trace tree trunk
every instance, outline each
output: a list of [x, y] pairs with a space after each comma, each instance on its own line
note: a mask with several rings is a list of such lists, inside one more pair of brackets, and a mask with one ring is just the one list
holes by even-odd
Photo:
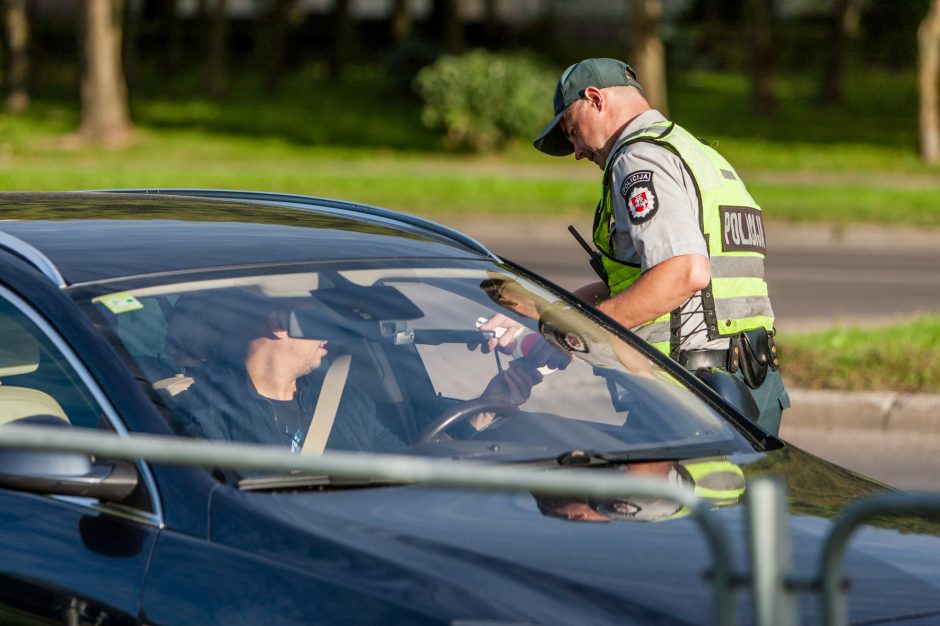
[[723, 18], [721, 7], [722, 0], [702, 0], [702, 6], [703, 10], [702, 25], [703, 36], [700, 46], [702, 53], [708, 61], [708, 67], [723, 70], [729, 66], [729, 56], [727, 42], [727, 35], [730, 30], [729, 26]]
[[138, 4], [124, 0], [123, 22], [122, 51], [124, 74], [128, 89], [133, 94], [136, 78], [139, 72], [139, 55], [142, 15], [142, 7]]
[[491, 49], [497, 48], [501, 43], [501, 32], [499, 14], [498, 8], [499, 0], [484, 0], [484, 35], [487, 46]]
[[432, 32], [441, 33], [441, 42], [443, 49], [452, 54], [463, 52], [465, 45], [462, 24], [459, 12], [459, 4], [457, 0], [433, 0], [431, 21], [432, 25]]
[[30, 98], [28, 86], [29, 68], [29, 24], [26, 6], [26, 0], [4, 0], [6, 28], [9, 56], [8, 74], [9, 92], [7, 103], [7, 108], [14, 112], [22, 112], [28, 107]]
[[159, 0], [159, 31], [162, 35], [165, 46], [163, 52], [163, 67], [167, 75], [175, 74], [182, 65], [182, 30], [180, 21], [177, 14], [177, 0]]
[[349, 58], [352, 45], [353, 27], [349, 0], [334, 0], [333, 29], [334, 38], [329, 57], [329, 75], [332, 80], [338, 80], [342, 78]]
[[205, 81], [206, 90], [211, 98], [221, 98], [227, 88], [227, 45], [228, 29], [227, 0], [212, 0], [207, 7], [209, 23], [208, 36], [208, 48]]
[[761, 115], [768, 115], [772, 113], [776, 105], [772, 44], [773, 0], [747, 0], [748, 18], [751, 34], [751, 94], [752, 106], [755, 112]]
[[626, 39], [632, 44], [629, 57], [631, 66], [637, 71], [639, 81], [651, 106], [668, 116], [668, 105], [664, 46], [658, 34], [658, 26], [662, 11], [661, 0], [631, 0], [627, 3], [633, 10], [627, 13], [631, 16]]
[[394, 0], [392, 19], [392, 26], [393, 42], [400, 43], [406, 40], [411, 36], [413, 28], [413, 21], [408, 0]]
[[920, 118], [920, 141], [921, 157], [926, 163], [933, 164], [940, 162], [940, 110], [938, 110], [938, 79], [940, 79], [940, 0], [932, 0], [929, 11], [918, 29], [919, 65]]
[[846, 48], [851, 38], [857, 31], [861, 5], [858, 0], [833, 0], [830, 21], [829, 52], [819, 88], [819, 103], [828, 106], [834, 106], [842, 103], [844, 98], [843, 89], [843, 72]]
[[123, 0], [85, 0], [85, 36], [84, 40], [85, 66], [81, 89], [81, 119], [78, 135], [85, 140], [111, 146], [124, 145], [130, 141], [133, 131], [128, 110], [127, 90], [122, 68], [121, 53]]
[[271, 17], [268, 38], [268, 45], [264, 49], [265, 59], [263, 65], [266, 69], [264, 82], [267, 89], [273, 91], [278, 90], [286, 65], [287, 40], [297, 7], [297, 0], [275, 0]]

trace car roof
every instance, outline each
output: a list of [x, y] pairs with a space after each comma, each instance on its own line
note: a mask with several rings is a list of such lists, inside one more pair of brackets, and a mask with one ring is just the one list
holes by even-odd
[[178, 189], [174, 190], [124, 190], [113, 192], [0, 193], [0, 247], [24, 257], [62, 287], [131, 276], [224, 267], [328, 260], [426, 258], [473, 259], [497, 257], [473, 239], [433, 222], [394, 211], [342, 201], [294, 195], [253, 192]]

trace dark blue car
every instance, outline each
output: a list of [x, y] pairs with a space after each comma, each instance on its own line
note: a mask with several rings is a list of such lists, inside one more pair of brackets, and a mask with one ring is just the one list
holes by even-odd
[[[80, 429], [274, 446], [286, 455], [391, 454], [464, 460], [558, 472], [595, 472], [613, 476], [653, 476], [695, 492], [730, 535], [736, 568], [746, 569], [744, 500], [754, 479], [771, 475], [787, 479], [794, 566], [810, 571], [833, 518], [848, 503], [887, 488], [785, 444], [754, 425], [732, 383], [711, 381], [720, 394], [569, 294], [449, 229], [398, 213], [331, 200], [238, 192], [166, 191], [147, 193], [0, 194], [0, 424], [43, 424], [71, 432]], [[0, 450], [0, 624], [452, 624], [704, 624], [713, 615], [709, 549], [688, 508], [655, 496], [613, 499], [472, 490], [215, 467], [196, 467], [95, 458], [76, 464], [74, 455]], [[845, 560], [851, 623], [940, 624], [939, 527], [917, 516], [882, 519], [861, 529]], [[798, 606], [802, 624], [818, 623], [820, 609], [813, 589], [806, 589]], [[736, 597], [740, 623], [755, 621], [746, 587]]]

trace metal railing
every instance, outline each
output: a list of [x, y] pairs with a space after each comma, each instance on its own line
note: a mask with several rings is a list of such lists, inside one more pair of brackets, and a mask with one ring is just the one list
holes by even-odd
[[706, 539], [712, 563], [710, 573], [713, 594], [712, 623], [719, 626], [734, 625], [734, 588], [749, 587], [753, 597], [755, 623], [759, 626], [798, 626], [797, 592], [822, 592], [822, 616], [813, 622], [833, 626], [845, 626], [846, 618], [843, 562], [845, 551], [853, 531], [873, 517], [884, 514], [923, 514], [940, 516], [940, 494], [883, 494], [862, 499], [846, 509], [835, 521], [823, 544], [816, 571], [805, 576], [791, 571], [786, 485], [778, 478], [760, 478], [749, 481], [746, 502], [750, 571], [733, 572], [728, 531], [719, 523], [708, 502], [694, 495], [692, 491], [661, 479], [567, 471], [548, 471], [476, 462], [332, 451], [322, 456], [290, 455], [282, 447], [253, 445], [140, 434], [125, 437], [98, 431], [30, 426], [0, 426], [0, 448], [88, 453], [104, 458], [218, 468], [280, 472], [303, 472], [337, 478], [423, 484], [455, 488], [600, 498], [651, 497], [668, 499], [687, 508]]

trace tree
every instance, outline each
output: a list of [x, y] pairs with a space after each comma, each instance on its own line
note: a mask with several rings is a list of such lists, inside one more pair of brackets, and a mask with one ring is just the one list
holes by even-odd
[[746, 0], [747, 19], [750, 25], [750, 37], [751, 61], [750, 65], [751, 81], [751, 93], [752, 107], [758, 114], [767, 115], [773, 112], [776, 102], [772, 41], [773, 23], [773, 0]]
[[181, 66], [183, 53], [182, 46], [183, 29], [178, 14], [178, 0], [151, 0], [143, 4], [143, 19], [157, 22], [157, 32], [162, 43], [161, 49], [162, 55], [161, 64], [164, 72], [168, 75], [176, 74]]
[[353, 45], [354, 30], [349, 0], [334, 0], [334, 6], [332, 18], [332, 30], [334, 37], [329, 56], [329, 75], [332, 80], [339, 80], [343, 74], [350, 55], [350, 51]]
[[265, 48], [265, 86], [271, 91], [278, 89], [286, 66], [287, 48], [286, 44], [289, 32], [297, 18], [298, 0], [274, 0], [272, 11], [269, 21], [268, 38], [268, 44]]
[[9, 68], [8, 73], [9, 93], [7, 101], [7, 109], [16, 112], [22, 112], [27, 108], [30, 100], [28, 87], [29, 65], [29, 55], [28, 51], [29, 37], [29, 24], [26, 6], [26, 0], [4, 0], [5, 22], [9, 56]]
[[861, 5], [860, 0], [832, 0], [829, 15], [830, 29], [828, 53], [819, 89], [819, 103], [829, 106], [833, 106], [843, 103], [843, 87], [842, 78], [846, 48], [849, 40], [858, 33]]
[[393, 39], [395, 43], [400, 43], [406, 40], [411, 36], [413, 28], [413, 21], [408, 0], [394, 0], [392, 16], [392, 29]]
[[127, 91], [121, 58], [123, 0], [84, 0], [84, 71], [81, 83], [81, 120], [77, 135], [82, 140], [110, 146], [120, 146], [129, 142], [133, 134], [128, 107]]
[[484, 15], [483, 24], [484, 36], [488, 47], [495, 48], [501, 43], [501, 29], [498, 6], [499, 4], [498, 0], [484, 0]]
[[227, 84], [227, 50], [228, 28], [227, 0], [212, 0], [205, 8], [209, 22], [207, 60], [205, 70], [205, 84], [208, 94], [213, 98], [219, 98], [224, 94]]
[[928, 13], [918, 29], [919, 65], [920, 118], [920, 142], [921, 156], [924, 161], [931, 164], [940, 163], [940, 113], [938, 99], [938, 80], [940, 80], [940, 0], [932, 0]]
[[464, 35], [459, 10], [458, 0], [432, 0], [432, 10], [430, 18], [432, 32], [441, 33], [441, 42], [443, 49], [452, 54], [461, 53], [465, 47]]
[[632, 11], [626, 11], [630, 18], [627, 39], [631, 44], [629, 55], [630, 62], [637, 72], [639, 81], [650, 104], [668, 116], [668, 106], [664, 47], [658, 32], [659, 21], [662, 14], [662, 6], [660, 0], [628, 0], [628, 9], [632, 6]]

